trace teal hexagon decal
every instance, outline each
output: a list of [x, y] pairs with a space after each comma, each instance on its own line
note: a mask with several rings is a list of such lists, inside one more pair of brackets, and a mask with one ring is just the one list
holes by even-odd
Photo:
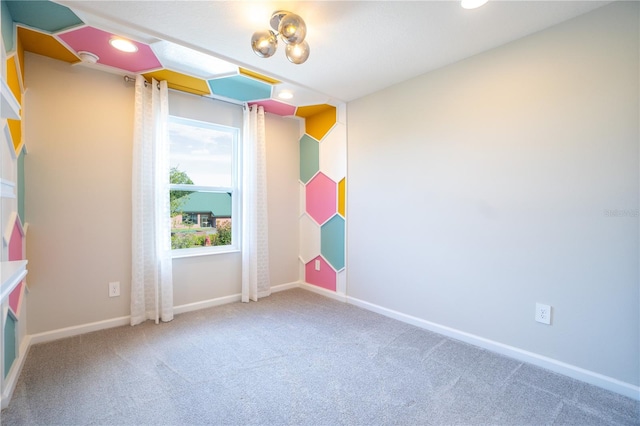
[[3, 1], [3, 13], [5, 13], [4, 6], [6, 2], [11, 17], [14, 22], [19, 23], [48, 32], [57, 32], [75, 26], [83, 25], [83, 21], [73, 12], [67, 7], [48, 1]]
[[3, 1], [2, 4], [6, 2], [13, 21], [48, 32], [54, 32], [84, 24], [81, 19], [67, 7], [48, 1]]
[[300, 180], [305, 184], [319, 171], [319, 144], [316, 140], [305, 134], [300, 140]]
[[339, 215], [335, 215], [321, 227], [321, 254], [337, 272], [345, 267], [345, 220]]
[[233, 76], [209, 80], [208, 83], [211, 89], [212, 93], [232, 99], [243, 101], [252, 101], [271, 98], [271, 85], [240, 75]]

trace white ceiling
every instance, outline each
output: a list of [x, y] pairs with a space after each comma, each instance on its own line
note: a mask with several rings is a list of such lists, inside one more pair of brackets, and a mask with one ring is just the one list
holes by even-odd
[[[457, 0], [440, 1], [131, 1], [61, 0], [57, 2], [72, 8], [85, 22], [105, 29], [117, 31], [141, 41], [168, 40], [220, 57], [287, 82], [320, 92], [334, 101], [350, 101], [413, 77], [531, 34], [604, 5], [611, 1], [490, 1], [483, 7], [473, 10], [463, 10]], [[282, 42], [274, 56], [268, 59], [259, 58], [251, 51], [250, 40], [253, 31], [269, 28], [271, 12], [282, 9], [302, 15], [308, 26], [307, 40], [312, 50], [308, 62], [296, 66], [286, 60]]]

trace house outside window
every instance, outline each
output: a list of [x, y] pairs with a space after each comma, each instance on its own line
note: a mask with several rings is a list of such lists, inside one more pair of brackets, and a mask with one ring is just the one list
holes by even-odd
[[171, 240], [174, 257], [234, 251], [239, 249], [239, 224], [240, 226], [238, 179], [239, 174], [238, 129], [200, 121], [170, 116], [168, 126], [170, 153], [170, 167]]

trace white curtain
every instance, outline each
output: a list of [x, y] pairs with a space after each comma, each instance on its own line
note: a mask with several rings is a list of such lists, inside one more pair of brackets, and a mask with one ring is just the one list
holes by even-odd
[[268, 243], [267, 191], [266, 168], [266, 149], [264, 107], [255, 105], [245, 108], [244, 115], [243, 144], [243, 166], [242, 199], [243, 203], [242, 238], [242, 302], [255, 301], [270, 294]]
[[167, 130], [168, 108], [168, 92], [166, 80], [158, 83], [154, 78], [151, 84], [145, 84], [145, 79], [140, 74], [136, 77], [132, 189], [132, 271], [131, 294], [131, 325], [135, 325], [152, 318], [156, 323], [160, 321], [171, 321], [173, 317], [172, 261], [171, 256], [169, 190], [169, 151]]

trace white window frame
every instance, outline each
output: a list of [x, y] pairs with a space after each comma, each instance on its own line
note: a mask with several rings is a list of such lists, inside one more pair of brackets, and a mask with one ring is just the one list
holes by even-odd
[[178, 190], [216, 192], [230, 193], [232, 201], [231, 225], [232, 233], [232, 244], [223, 246], [218, 246], [200, 247], [180, 249], [172, 249], [172, 258], [178, 258], [236, 252], [240, 251], [242, 217], [241, 216], [241, 190], [240, 185], [241, 169], [242, 163], [240, 158], [241, 154], [239, 143], [240, 133], [240, 129], [234, 127], [222, 125], [211, 122], [170, 115], [168, 121], [199, 127], [211, 128], [216, 130], [228, 132], [233, 135], [232, 150], [232, 160], [233, 164], [232, 177], [232, 186], [226, 187], [203, 186], [186, 184], [169, 184], [169, 190]]

